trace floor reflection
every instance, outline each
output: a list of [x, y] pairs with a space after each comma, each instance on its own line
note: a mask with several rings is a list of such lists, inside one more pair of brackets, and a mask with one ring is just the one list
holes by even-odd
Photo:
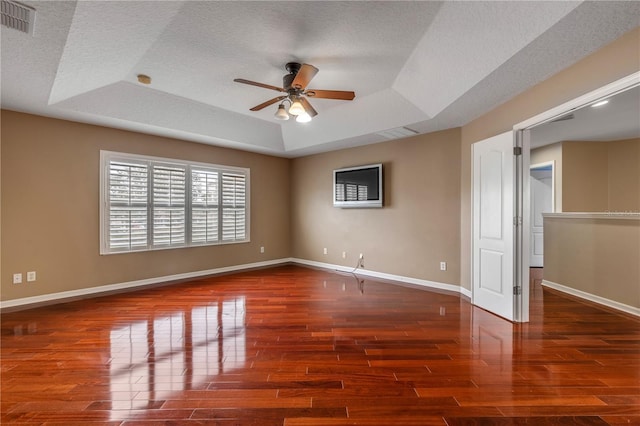
[[332, 284], [339, 283], [341, 292], [345, 292], [351, 288], [356, 289], [360, 294], [364, 294], [365, 290], [365, 279], [352, 272], [351, 273], [345, 272], [341, 272], [337, 271], [337, 273], [341, 278], [337, 280], [323, 280], [323, 288], [328, 289]]
[[[213, 304], [155, 316], [145, 321], [134, 322], [113, 329], [110, 334], [111, 360], [110, 366], [112, 413], [118, 417], [118, 410], [145, 409], [152, 407], [155, 402], [169, 397], [173, 392], [200, 388], [200, 384], [206, 384], [210, 377], [231, 370], [246, 361], [245, 297], [238, 297], [219, 301]], [[126, 410], [121, 414], [126, 417]]]
[[501, 373], [510, 373], [512, 369], [512, 360], [514, 353], [514, 334], [513, 332], [514, 324], [506, 320], [481, 309], [476, 307], [472, 307], [471, 345], [474, 352], [489, 365], [495, 365], [499, 367]]

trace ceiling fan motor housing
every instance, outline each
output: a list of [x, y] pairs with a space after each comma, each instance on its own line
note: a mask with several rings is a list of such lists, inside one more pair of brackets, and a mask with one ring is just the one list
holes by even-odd
[[293, 89], [291, 85], [296, 76], [301, 68], [301, 63], [290, 62], [286, 64], [285, 69], [290, 73], [283, 76], [283, 86], [284, 90], [288, 92]]

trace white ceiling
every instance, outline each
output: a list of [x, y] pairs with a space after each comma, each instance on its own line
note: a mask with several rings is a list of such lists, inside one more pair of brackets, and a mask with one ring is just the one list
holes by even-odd
[[637, 86], [607, 98], [608, 104], [594, 107], [590, 105], [584, 106], [561, 116], [554, 120], [535, 127], [531, 129], [531, 149], [563, 141], [611, 141], [640, 138], [640, 86]]
[[[21, 1], [38, 11], [33, 36], [2, 27], [2, 108], [287, 157], [298, 156], [387, 140], [379, 132], [405, 126], [422, 133], [463, 125], [640, 25], [640, 2], [399, 1]], [[256, 113], [248, 109], [278, 95], [276, 91], [232, 82], [237, 77], [281, 87], [285, 63], [292, 61], [312, 64], [320, 69], [309, 88], [356, 91], [355, 101], [310, 100], [319, 114], [308, 124], [274, 121], [277, 103]], [[152, 85], [140, 85], [135, 77], [140, 73], [152, 76]]]

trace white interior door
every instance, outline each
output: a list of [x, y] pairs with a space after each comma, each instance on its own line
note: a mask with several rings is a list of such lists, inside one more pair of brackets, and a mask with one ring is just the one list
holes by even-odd
[[472, 144], [473, 158], [473, 194], [472, 303], [509, 320], [514, 320], [514, 295], [515, 257], [514, 248], [515, 176], [514, 137], [512, 131]]
[[543, 267], [544, 263], [544, 235], [543, 218], [542, 213], [553, 212], [553, 163], [548, 164], [532, 165], [530, 173], [530, 192], [531, 202], [530, 206], [531, 216], [530, 255], [530, 267]]

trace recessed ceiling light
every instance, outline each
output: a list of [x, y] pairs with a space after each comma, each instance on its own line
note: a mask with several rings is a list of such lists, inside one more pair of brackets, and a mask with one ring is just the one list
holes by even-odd
[[591, 105], [591, 107], [599, 107], [605, 105], [609, 103], [609, 100], [603, 100], [601, 101], [594, 103], [596, 104]]
[[143, 74], [138, 74], [137, 77], [139, 83], [145, 84], [147, 85], [151, 83], [151, 77], [148, 76]]

